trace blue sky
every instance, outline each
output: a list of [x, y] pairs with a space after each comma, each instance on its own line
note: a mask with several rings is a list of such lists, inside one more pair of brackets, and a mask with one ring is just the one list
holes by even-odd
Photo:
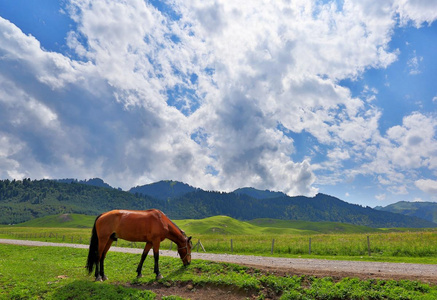
[[0, 2], [0, 179], [83, 178], [99, 177], [113, 186], [124, 189], [165, 179], [179, 180], [203, 189], [227, 191], [246, 186], [284, 192], [290, 195], [314, 195], [319, 192], [330, 194], [349, 202], [368, 206], [385, 205], [402, 200], [413, 201], [437, 201], [437, 23], [436, 0], [408, 1], [223, 1], [133, 1], [79, 0], [52, 1], [19, 0]]

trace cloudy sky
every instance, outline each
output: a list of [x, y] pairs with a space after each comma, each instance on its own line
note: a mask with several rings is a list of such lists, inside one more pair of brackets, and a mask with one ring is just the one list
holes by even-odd
[[0, 179], [87, 178], [99, 177], [113, 186], [124, 189], [165, 179], [178, 180], [203, 189], [228, 191], [247, 186], [284, 192], [290, 195], [314, 195], [319, 192], [330, 194], [352, 203], [373, 206], [402, 201], [437, 201], [437, 0], [346, 0], [198, 1], [170, 0], [166, 1], [120, 0], [8, 0], [0, 2]]

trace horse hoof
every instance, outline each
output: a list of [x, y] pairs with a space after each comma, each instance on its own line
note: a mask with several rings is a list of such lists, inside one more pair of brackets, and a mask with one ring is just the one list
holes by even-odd
[[102, 278], [103, 282], [104, 281], [108, 280], [108, 278], [105, 274]]
[[138, 279], [143, 277], [143, 275], [142, 274], [138, 274], [137, 277]]
[[159, 274], [156, 276], [156, 280], [160, 280], [164, 278], [161, 274]]
[[98, 282], [102, 282], [103, 280], [101, 276], [97, 276], [99, 277], [96, 277], [95, 281]]

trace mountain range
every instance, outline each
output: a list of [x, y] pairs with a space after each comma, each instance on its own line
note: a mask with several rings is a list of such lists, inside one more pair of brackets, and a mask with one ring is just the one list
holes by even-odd
[[23, 222], [34, 218], [61, 213], [78, 213], [96, 215], [111, 209], [141, 209], [158, 208], [165, 212], [172, 219], [199, 219], [219, 215], [224, 215], [241, 220], [249, 220], [265, 218], [292, 220], [341, 222], [378, 228], [397, 227], [437, 227], [436, 223], [413, 216], [408, 216], [348, 203], [332, 196], [321, 194], [311, 197], [298, 196], [290, 197], [280, 192], [262, 191], [251, 188], [242, 188], [230, 193], [207, 191], [176, 181], [162, 181], [132, 188], [127, 192], [112, 188], [101, 180], [96, 178], [84, 181], [69, 180], [0, 180], [0, 224], [6, 224]]
[[374, 208], [378, 210], [389, 212], [418, 217], [432, 222], [437, 223], [437, 203], [433, 202], [413, 202], [402, 201], [389, 205], [385, 207], [378, 206]]

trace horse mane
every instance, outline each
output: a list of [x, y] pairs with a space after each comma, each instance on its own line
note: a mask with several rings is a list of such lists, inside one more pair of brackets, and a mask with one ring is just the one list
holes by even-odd
[[184, 237], [186, 237], [186, 235], [185, 231], [184, 231], [177, 226], [173, 221], [169, 219], [172, 224], [179, 230]]
[[184, 237], [187, 237], [185, 231], [184, 231], [178, 227], [175, 223], [162, 212], [161, 212], [163, 215], [167, 217], [167, 218], [170, 222], [172, 224], [177, 228]]

